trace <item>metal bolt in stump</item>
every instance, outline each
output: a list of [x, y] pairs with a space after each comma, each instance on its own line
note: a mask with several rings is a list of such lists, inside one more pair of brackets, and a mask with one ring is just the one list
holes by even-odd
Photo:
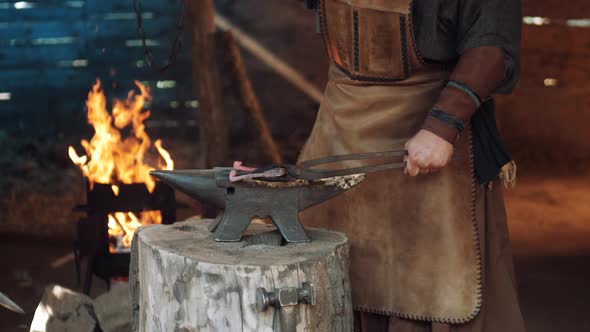
[[301, 288], [296, 288], [292, 287], [280, 289], [274, 292], [269, 292], [264, 288], [258, 288], [256, 292], [256, 307], [259, 312], [264, 312], [272, 306], [279, 309], [279, 313], [281, 332], [292, 332], [296, 331], [296, 326], [297, 320], [295, 308], [298, 304], [303, 303], [311, 305], [315, 305], [315, 295], [313, 285], [308, 283], [303, 283]]
[[352, 331], [352, 309], [348, 271], [349, 263], [349, 242], [343, 234], [325, 230], [305, 229], [313, 241], [306, 243], [290, 243], [281, 247], [282, 236], [273, 226], [254, 224], [249, 227], [241, 242], [218, 242], [209, 235], [208, 226], [214, 221], [197, 219], [171, 225], [156, 225], [139, 229], [134, 238], [130, 276], [134, 313], [134, 331], [165, 331], [176, 330], [199, 331], [277, 331], [285, 332], [300, 331]]

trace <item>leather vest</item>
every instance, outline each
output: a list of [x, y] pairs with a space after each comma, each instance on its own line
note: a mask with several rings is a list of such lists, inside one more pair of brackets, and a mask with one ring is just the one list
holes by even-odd
[[403, 80], [429, 67], [421, 58], [417, 49], [413, 33], [411, 12], [412, 0], [321, 0], [319, 4], [319, 21], [320, 27], [328, 54], [333, 64], [353, 79], [362, 81], [379, 82], [390, 82]]

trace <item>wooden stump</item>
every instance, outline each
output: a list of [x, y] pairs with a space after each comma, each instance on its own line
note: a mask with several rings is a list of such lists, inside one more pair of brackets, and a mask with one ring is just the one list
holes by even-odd
[[256, 309], [256, 291], [260, 286], [271, 292], [281, 289], [300, 288], [305, 283], [312, 283], [315, 293], [315, 305], [299, 304], [289, 308], [295, 310], [296, 331], [352, 331], [352, 309], [348, 271], [349, 267], [349, 244], [344, 234], [324, 230], [308, 229], [313, 242], [304, 244], [290, 244], [280, 247], [281, 237], [272, 225], [252, 224], [242, 242], [220, 243], [209, 238], [208, 227], [212, 220], [190, 220], [172, 225], [156, 225], [139, 229], [134, 239], [131, 263], [130, 279], [134, 309], [134, 331], [280, 331], [281, 319], [280, 310], [270, 306], [264, 313]]

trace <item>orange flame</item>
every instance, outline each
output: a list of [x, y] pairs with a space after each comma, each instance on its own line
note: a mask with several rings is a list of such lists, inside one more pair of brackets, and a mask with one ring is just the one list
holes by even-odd
[[[84, 175], [88, 180], [92, 190], [94, 183], [110, 184], [114, 194], [118, 196], [120, 184], [144, 183], [150, 193], [155, 189], [155, 181], [148, 173], [156, 168], [143, 160], [153, 143], [145, 131], [144, 121], [150, 116], [150, 110], [144, 110], [146, 102], [151, 99], [148, 88], [136, 80], [135, 85], [140, 89], [140, 95], [130, 90], [126, 100], [116, 100], [113, 105], [112, 114], [107, 111], [106, 99], [98, 79], [89, 93], [86, 103], [88, 123], [94, 128], [95, 133], [90, 141], [82, 140], [81, 144], [85, 150], [86, 155], [79, 156], [71, 145], [68, 150], [69, 157], [81, 170]], [[114, 236], [123, 236], [123, 245], [128, 246], [136, 228], [144, 224], [161, 223], [162, 218], [159, 211], [142, 212], [139, 217], [132, 213], [119, 212], [109, 216], [109, 235]], [[174, 163], [169, 153], [162, 147], [162, 143], [159, 139], [153, 142], [159, 156], [157, 168], [171, 171], [174, 167]], [[129, 135], [122, 135], [121, 129], [128, 129]]]
[[[130, 212], [126, 213], [122, 212], [118, 212], [108, 215], [108, 233], [110, 238], [120, 239], [120, 246], [127, 247], [131, 247], [131, 241], [135, 232], [140, 226], [152, 224], [160, 224], [162, 221], [162, 217], [160, 211], [144, 211], [139, 214], [138, 218], [136, 214]], [[112, 252], [116, 252], [118, 245], [111, 245], [110, 250]]]

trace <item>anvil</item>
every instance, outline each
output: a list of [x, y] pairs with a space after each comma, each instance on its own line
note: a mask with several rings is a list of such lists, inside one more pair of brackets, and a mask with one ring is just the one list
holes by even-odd
[[271, 218], [285, 240], [292, 243], [309, 242], [310, 238], [306, 233], [298, 217], [299, 212], [332, 198], [352, 188], [364, 180], [365, 174], [347, 175], [313, 180], [293, 179], [286, 181], [267, 181], [259, 179], [248, 179], [235, 182], [230, 181], [230, 174], [233, 168], [216, 168], [205, 170], [153, 171], [150, 174], [193, 198], [212, 205], [223, 210], [211, 230], [216, 241], [225, 242], [231, 242], [240, 241], [243, 234], [253, 218]]
[[[337, 196], [354, 187], [363, 181], [367, 173], [404, 168], [405, 161], [382, 162], [390, 158], [400, 158], [406, 155], [406, 150], [363, 153], [323, 157], [305, 161], [297, 165], [279, 164], [260, 169], [242, 167], [240, 162], [236, 162], [233, 168], [216, 168], [205, 170], [163, 171], [151, 171], [151, 175], [196, 199], [214, 206], [223, 210], [211, 230], [216, 241], [227, 242], [240, 241], [243, 234], [254, 217], [265, 218], [270, 217], [287, 242], [309, 242], [310, 240], [299, 220], [299, 212]], [[378, 160], [377, 164], [344, 168], [317, 168], [331, 164], [372, 160]]]

